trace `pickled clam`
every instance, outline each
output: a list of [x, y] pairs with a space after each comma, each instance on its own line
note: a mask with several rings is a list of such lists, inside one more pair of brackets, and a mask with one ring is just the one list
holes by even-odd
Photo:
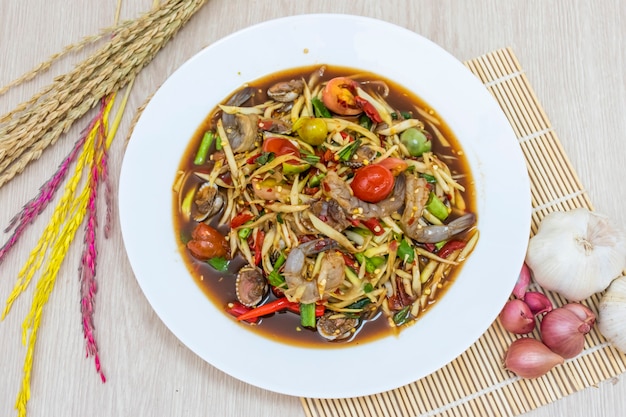
[[351, 160], [343, 162], [348, 166], [354, 169], [359, 168], [371, 162], [376, 158], [377, 154], [375, 150], [368, 146], [364, 145], [359, 147], [356, 151]]
[[194, 197], [194, 204], [192, 205], [191, 216], [193, 220], [200, 222], [217, 213], [218, 213], [224, 204], [224, 199], [221, 193], [219, 193], [216, 185], [205, 182], [200, 185], [197, 190]]
[[341, 340], [349, 337], [355, 332], [359, 322], [358, 318], [350, 317], [342, 313], [328, 312], [317, 320], [317, 329], [320, 335], [327, 339], [332, 341], [337, 340]]
[[259, 268], [248, 265], [240, 269], [236, 279], [236, 296], [238, 301], [249, 308], [255, 306], [262, 301], [268, 290], [267, 282]]
[[304, 80], [292, 80], [285, 82], [280, 82], [270, 87], [267, 92], [268, 96], [275, 100], [279, 102], [291, 102], [297, 99], [301, 95], [304, 88]]

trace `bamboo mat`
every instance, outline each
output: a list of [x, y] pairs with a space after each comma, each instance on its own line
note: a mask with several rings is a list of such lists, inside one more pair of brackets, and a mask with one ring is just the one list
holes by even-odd
[[[496, 321], [478, 341], [459, 357], [438, 371], [413, 383], [394, 390], [371, 396], [346, 399], [324, 399], [300, 398], [307, 417], [416, 416], [515, 416], [547, 404], [580, 390], [617, 376], [626, 371], [626, 356], [611, 347], [595, 328], [586, 337], [585, 349], [579, 356], [556, 367], [546, 375], [537, 379], [522, 379], [503, 369], [501, 363], [507, 347], [515, 338]], [[498, 102], [513, 127], [525, 157], [531, 182], [532, 209], [531, 235], [535, 233], [541, 218], [553, 211], [563, 211], [579, 207], [593, 208], [591, 203], [524, 73], [511, 48], [494, 51], [464, 64], [481, 80]], [[595, 295], [584, 303], [597, 312], [599, 296]], [[556, 305], [562, 305], [565, 301], [555, 294], [546, 293]]]

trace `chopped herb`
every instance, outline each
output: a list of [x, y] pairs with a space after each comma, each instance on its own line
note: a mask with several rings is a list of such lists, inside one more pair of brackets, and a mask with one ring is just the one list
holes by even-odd
[[356, 139], [355, 141], [346, 146], [341, 150], [337, 153], [337, 155], [340, 161], [347, 161], [351, 160], [353, 156], [359, 147], [360, 147], [361, 141], [360, 139]]
[[229, 263], [229, 261], [224, 258], [220, 257], [216, 257], [208, 260], [208, 264], [218, 271], [223, 272], [227, 270]]
[[277, 213], [277, 221], [278, 223], [283, 224], [284, 222], [283, 218], [281, 213]]
[[359, 125], [368, 130], [370, 130], [372, 126], [372, 121], [366, 114], [362, 114], [359, 118]]
[[262, 165], [264, 165], [270, 162], [275, 158], [275, 154], [272, 152], [263, 152], [257, 159], [256, 157], [255, 163]]
[[423, 173], [419, 175], [429, 183], [432, 184], [436, 184], [436, 179], [434, 176], [427, 174]]
[[406, 120], [407, 119], [411, 119], [412, 117], [412, 113], [410, 112], [408, 112], [404, 111], [406, 112], [401, 112], [402, 117]]
[[410, 306], [406, 306], [399, 311], [393, 316], [393, 320], [396, 325], [399, 326], [405, 324], [408, 320], [409, 318]]
[[315, 97], [311, 99], [311, 100], [313, 107], [315, 116], [317, 117], [326, 118], [330, 118], [332, 117], [330, 112], [319, 98]]
[[285, 280], [283, 276], [278, 272], [280, 267], [286, 262], [286, 258], [282, 252], [281, 252], [273, 267], [273, 269], [268, 276], [267, 279], [270, 284], [275, 287], [281, 287], [285, 284]]
[[410, 246], [409, 242], [405, 239], [403, 239], [398, 247], [397, 254], [399, 258], [403, 260], [407, 263], [411, 263], [414, 261], [415, 255], [414, 249]]
[[320, 157], [315, 155], [309, 154], [305, 154], [302, 158], [305, 162], [311, 165], [314, 165], [320, 161]]
[[365, 297], [365, 298], [359, 300], [345, 308], [352, 310], [360, 310], [364, 308], [366, 306], [372, 302], [369, 298]]

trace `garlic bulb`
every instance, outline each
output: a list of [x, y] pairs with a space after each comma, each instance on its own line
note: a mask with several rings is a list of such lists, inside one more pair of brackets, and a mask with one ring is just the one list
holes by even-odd
[[530, 239], [526, 257], [526, 261], [532, 272], [535, 280], [543, 289], [555, 291], [571, 301], [580, 301], [607, 288], [613, 279], [620, 275], [626, 264], [626, 236], [623, 232], [612, 227], [606, 217], [581, 207], [570, 211], [549, 213], [542, 221], [536, 234]]
[[626, 276], [620, 276], [613, 281], [600, 301], [598, 315], [598, 328], [601, 334], [606, 338], [618, 349], [626, 354]]

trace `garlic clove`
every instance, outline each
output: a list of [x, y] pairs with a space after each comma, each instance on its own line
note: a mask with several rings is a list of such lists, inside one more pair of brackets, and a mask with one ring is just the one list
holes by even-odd
[[626, 266], [626, 233], [611, 226], [606, 217], [583, 208], [579, 208], [564, 212], [554, 212], [549, 214], [541, 221], [537, 233], [530, 239], [527, 251], [526, 261], [532, 272], [534, 280], [544, 289], [554, 291], [571, 301], [580, 301], [607, 288], [612, 280], [616, 278]]
[[535, 339], [526, 337], [515, 340], [509, 347], [505, 355], [504, 362], [505, 368], [524, 378], [536, 378], [544, 375], [555, 366], [564, 363], [564, 358], [553, 352], [543, 343]]
[[618, 349], [623, 353], [626, 353], [626, 276], [620, 276], [612, 282], [600, 301], [598, 309], [598, 328], [601, 334], [612, 343], [612, 345]]

